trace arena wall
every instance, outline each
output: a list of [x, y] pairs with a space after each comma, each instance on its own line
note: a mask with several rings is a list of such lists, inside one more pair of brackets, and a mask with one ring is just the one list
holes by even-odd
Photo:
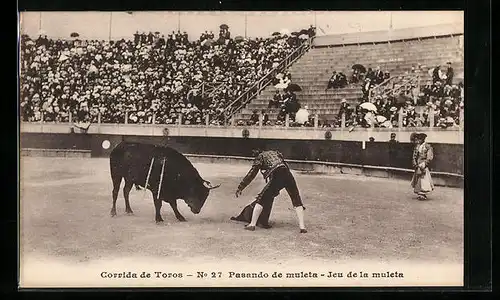
[[[252, 148], [271, 148], [279, 150], [290, 160], [347, 164], [361, 166], [387, 167], [405, 169], [411, 169], [412, 144], [408, 143], [399, 143], [391, 150], [388, 142], [371, 142], [328, 140], [308, 140], [229, 137], [171, 136], [128, 135], [112, 134], [49, 133], [22, 133], [20, 137], [20, 149], [51, 149], [90, 150], [91, 157], [107, 157], [112, 149], [123, 140], [168, 145], [183, 153], [190, 154], [241, 157], [250, 157]], [[431, 167], [433, 171], [454, 174], [463, 175], [463, 165], [464, 149], [463, 145], [457, 144], [433, 143], [435, 158]], [[102, 144], [106, 140], [111, 141], [108, 149], [103, 149]]]
[[[256, 126], [242, 127], [226, 126], [181, 125], [120, 124], [93, 124], [87, 130], [88, 134], [128, 135], [147, 136], [164, 136], [167, 130], [169, 136], [223, 137], [232, 138], [242, 137], [243, 131], [248, 130], [249, 138], [283, 139], [306, 140], [325, 140], [325, 135], [329, 130], [332, 140], [361, 141], [368, 141], [371, 136], [377, 141], [388, 141], [392, 132], [397, 133], [397, 139], [401, 142], [409, 142], [411, 133], [419, 129], [411, 128], [373, 128], [369, 129], [361, 128], [357, 128], [351, 131], [345, 128], [278, 127]], [[460, 128], [445, 128], [434, 127], [432, 128], [425, 128], [425, 132], [428, 136], [427, 141], [431, 143], [460, 144], [463, 145], [464, 137], [464, 131]], [[70, 133], [73, 127], [70, 123], [29, 123], [23, 122], [21, 125], [21, 132], [26, 133]]]

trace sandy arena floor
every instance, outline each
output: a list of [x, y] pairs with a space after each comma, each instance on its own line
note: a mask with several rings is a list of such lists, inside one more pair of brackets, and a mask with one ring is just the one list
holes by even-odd
[[[307, 234], [299, 234], [295, 213], [285, 190], [278, 196], [271, 217], [274, 227], [268, 230], [259, 229], [254, 232], [243, 230], [244, 224], [228, 220], [251, 201], [264, 183], [260, 176], [245, 190], [240, 198], [234, 198], [234, 192], [240, 180], [248, 170], [246, 166], [195, 164], [203, 178], [222, 186], [212, 192], [199, 215], [193, 215], [183, 201], [179, 200], [179, 209], [189, 222], [182, 223], [176, 220], [170, 207], [166, 202], [161, 210], [165, 223], [157, 226], [154, 221], [154, 208], [150, 193], [143, 201], [143, 191], [131, 191], [131, 206], [135, 213], [132, 217], [125, 214], [122, 192], [117, 201], [118, 217], [110, 218], [111, 188], [108, 159], [48, 158], [23, 157], [21, 161], [21, 177], [20, 230], [22, 283], [27, 286], [71, 286], [86, 285], [101, 286], [125, 284], [129, 286], [238, 285], [267, 285], [268, 281], [246, 281], [198, 279], [197, 283], [191, 283], [189, 273], [196, 277], [196, 271], [220, 271], [252, 269], [272, 270], [301, 267], [295, 271], [312, 271], [324, 268], [350, 268], [354, 271], [375, 266], [391, 267], [391, 272], [407, 266], [406, 273], [431, 285], [437, 278], [461, 280], [463, 255], [463, 189], [437, 187], [429, 201], [422, 202], [415, 199], [408, 182], [343, 175], [333, 176], [304, 175], [295, 173], [306, 207]], [[184, 272], [184, 281], [162, 279], [146, 281], [117, 281], [100, 277], [101, 272], [145, 271]], [[271, 285], [298, 285], [290, 280]], [[315, 285], [314, 281], [302, 280], [303, 285]], [[342, 281], [329, 281], [331, 285], [343, 285]], [[352, 280], [351, 284], [364, 284]]]

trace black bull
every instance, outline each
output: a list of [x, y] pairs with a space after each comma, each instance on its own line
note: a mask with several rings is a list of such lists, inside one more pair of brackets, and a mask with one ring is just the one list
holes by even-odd
[[[122, 179], [125, 180], [123, 195], [125, 199], [126, 213], [133, 214], [129, 201], [129, 194], [133, 186], [146, 188], [152, 192], [155, 208], [155, 216], [156, 222], [163, 222], [160, 212], [163, 201], [169, 203], [179, 221], [186, 221], [177, 208], [177, 199], [183, 199], [194, 214], [199, 214], [211, 190], [221, 185], [213, 186], [210, 182], [203, 179], [196, 169], [184, 155], [169, 147], [137, 143], [122, 142], [114, 148], [110, 154], [110, 168], [113, 185], [111, 217], [116, 215], [116, 203]], [[154, 157], [147, 187], [145, 186], [151, 164]], [[164, 164], [163, 177], [161, 171]]]

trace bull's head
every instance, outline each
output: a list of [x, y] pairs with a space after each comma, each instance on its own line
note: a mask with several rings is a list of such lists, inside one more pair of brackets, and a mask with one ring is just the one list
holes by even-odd
[[203, 206], [205, 202], [208, 197], [210, 190], [214, 189], [219, 187], [220, 185], [213, 186], [210, 182], [202, 179], [202, 184], [197, 184], [190, 187], [188, 194], [184, 199], [186, 203], [194, 214], [198, 214]]

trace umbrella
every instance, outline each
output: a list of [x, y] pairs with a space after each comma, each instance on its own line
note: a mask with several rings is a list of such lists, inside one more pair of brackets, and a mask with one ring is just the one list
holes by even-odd
[[74, 32], [70, 34], [70, 37], [77, 38], [75, 37], [79, 37], [79, 34], [76, 32]]
[[378, 123], [382, 123], [386, 121], [387, 119], [387, 118], [381, 115], [377, 115], [376, 118], [376, 119]]
[[225, 30], [229, 28], [230, 27], [226, 24], [221, 24], [220, 27], [220, 29], [224, 29]]
[[299, 85], [292, 83], [290, 84], [289, 84], [287, 88], [286, 89], [286, 90], [295, 92], [296, 91], [302, 91], [301, 87]]
[[360, 106], [361, 108], [371, 111], [377, 112], [377, 108], [376, 107], [373, 103], [367, 102], [360, 104]]
[[276, 36], [281, 35], [280, 32], [276, 32], [272, 33], [272, 36]]
[[233, 39], [237, 42], [239, 42], [244, 40], [245, 39], [241, 36], [237, 36]]
[[363, 65], [359, 64], [356, 64], [352, 66], [353, 71], [354, 70], [358, 70], [361, 73], [366, 73], [366, 69]]
[[306, 34], [302, 34], [298, 37], [301, 39], [308, 39], [309, 37], [310, 36]]

